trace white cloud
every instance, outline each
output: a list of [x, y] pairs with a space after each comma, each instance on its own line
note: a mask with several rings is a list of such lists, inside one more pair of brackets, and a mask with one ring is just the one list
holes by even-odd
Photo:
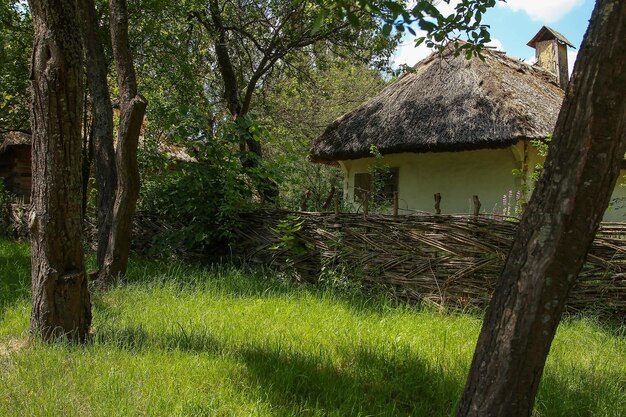
[[487, 43], [487, 46], [492, 48], [498, 51], [504, 51], [504, 49], [503, 45], [501, 41], [493, 37], [489, 43]]
[[537, 59], [535, 55], [532, 56], [527, 58], [526, 58], [522, 61], [530, 65], [534, 65], [537, 61]]
[[447, 4], [444, 0], [440, 0], [439, 2], [435, 4], [435, 5], [440, 12], [445, 16], [447, 16], [455, 12], [455, 7], [459, 4], [461, 0], [452, 0], [448, 3]]
[[[428, 56], [433, 51], [427, 47], [423, 43], [416, 48], [415, 45], [414, 38], [403, 42], [399, 45], [394, 54], [394, 66], [398, 67], [402, 65], [414, 66], [418, 62]], [[418, 32], [417, 37], [424, 36], [425, 32], [422, 33]]]
[[555, 22], [574, 8], [582, 4], [584, 0], [508, 0], [505, 2], [498, 2], [498, 6], [508, 8], [514, 11], [522, 11], [526, 13], [534, 20], [535, 20], [547, 23]]

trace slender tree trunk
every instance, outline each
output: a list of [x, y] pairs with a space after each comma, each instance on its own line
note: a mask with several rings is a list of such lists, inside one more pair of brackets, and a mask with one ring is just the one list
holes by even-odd
[[29, 0], [35, 33], [32, 68], [33, 92], [31, 111], [31, 125], [33, 141], [32, 165], [33, 185], [31, 199], [32, 205], [29, 217], [32, 251], [32, 309], [30, 331], [46, 340], [65, 337], [83, 342], [87, 337], [91, 322], [91, 307], [84, 267], [81, 237], [81, 117], [83, 88], [82, 79], [82, 54], [76, 2], [71, 0]]
[[93, 148], [96, 164], [96, 178], [98, 190], [98, 197], [97, 222], [98, 226], [97, 249], [97, 262], [98, 268], [102, 268], [110, 236], [113, 213], [113, 207], [117, 183], [117, 176], [115, 162], [115, 154], [113, 144], [113, 115], [107, 80], [107, 73], [103, 46], [98, 35], [98, 22], [96, 14], [94, 0], [80, 0], [80, 6], [83, 30], [83, 43], [85, 47], [87, 60], [87, 82], [92, 102], [92, 122], [90, 136], [90, 144]]
[[117, 71], [120, 94], [120, 123], [118, 133], [118, 141], [116, 151], [117, 185], [110, 236], [102, 267], [100, 269], [98, 279], [101, 285], [109, 285], [113, 279], [125, 275], [129, 256], [133, 219], [135, 212], [137, 199], [139, 194], [139, 173], [137, 165], [137, 150], [139, 137], [147, 104], [147, 100], [137, 93], [137, 83], [128, 36], [128, 20], [126, 0], [109, 0], [111, 32], [113, 51]]
[[[208, 31], [213, 31], [217, 34], [214, 42], [214, 46], [219, 70], [224, 84], [224, 95], [229, 111], [235, 120], [246, 115], [249, 106], [249, 102], [242, 104], [239, 95], [239, 89], [237, 79], [228, 48], [227, 39], [227, 31], [224, 27], [221, 16], [221, 13], [218, 1], [212, 0], [209, 5], [209, 12], [211, 16], [212, 26], [205, 20], [201, 20]], [[244, 134], [241, 140], [241, 151], [247, 150], [255, 154], [258, 159], [262, 159], [262, 148], [260, 143], [249, 134]], [[242, 156], [242, 163], [247, 168], [252, 168], [258, 166], [258, 160], [244, 156]]]
[[[227, 107], [235, 122], [239, 121], [246, 116], [257, 80], [265, 72], [260, 72], [251, 79], [250, 85], [246, 92], [244, 102], [240, 97], [239, 85], [228, 48], [228, 30], [223, 24], [220, 5], [217, 0], [211, 0], [208, 5], [208, 10], [206, 16], [194, 11], [192, 15], [204, 26], [206, 30], [214, 36], [214, 46], [218, 67], [224, 86], [224, 97]], [[266, 201], [274, 202], [278, 196], [278, 186], [273, 179], [266, 177], [262, 178], [251, 169], [258, 166], [263, 157], [261, 143], [249, 132], [240, 132], [239, 145], [241, 154], [240, 160], [248, 175], [261, 196]]]
[[576, 280], [615, 185], [626, 147], [626, 0], [598, 0], [578, 57], [574, 74], [558, 119], [544, 172], [524, 214], [515, 240], [487, 312], [457, 416], [500, 416], [513, 417], [530, 416], [545, 362], [569, 292]]

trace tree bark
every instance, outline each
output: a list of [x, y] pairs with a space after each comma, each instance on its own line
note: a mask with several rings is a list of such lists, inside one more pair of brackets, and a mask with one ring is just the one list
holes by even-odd
[[48, 341], [61, 337], [81, 342], [86, 340], [91, 322], [91, 306], [84, 266], [81, 232], [81, 197], [82, 193], [81, 162], [81, 117], [83, 89], [82, 78], [82, 54], [76, 2], [71, 0], [29, 0], [35, 35], [34, 40], [32, 70], [33, 90], [31, 110], [31, 126], [33, 143], [32, 162], [33, 187], [31, 197], [32, 204], [29, 219], [32, 250], [32, 307], [30, 331]]
[[596, 4], [556, 126], [544, 171], [521, 221], [519, 229], [485, 318], [457, 416], [505, 416], [509, 417], [530, 416], [544, 365], [569, 292], [576, 280], [615, 185], [626, 148], [626, 29], [626, 2], [622, 0], [598, 0]]
[[[209, 5], [209, 12], [211, 16], [212, 26], [205, 20], [201, 20], [207, 30], [216, 32], [216, 36], [214, 41], [214, 45], [218, 66], [224, 85], [224, 95], [229, 111], [235, 120], [246, 115], [249, 108], [249, 101], [242, 105], [239, 95], [239, 89], [237, 79], [228, 48], [227, 39], [227, 31], [222, 23], [221, 13], [218, 1], [212, 0]], [[257, 159], [262, 159], [262, 147], [259, 141], [255, 140], [250, 134], [244, 134], [241, 140], [241, 150], [246, 152], [246, 149], [256, 155]], [[245, 168], [252, 168], [258, 166], [258, 160], [244, 155], [241, 160]]]
[[87, 81], [92, 103], [92, 123], [90, 135], [90, 142], [93, 146], [96, 166], [96, 178], [98, 190], [98, 196], [97, 223], [98, 227], [97, 246], [97, 262], [98, 268], [102, 268], [110, 236], [113, 213], [113, 207], [117, 183], [117, 178], [113, 140], [113, 115], [107, 80], [107, 72], [103, 46], [98, 35], [98, 22], [96, 14], [94, 0], [80, 0], [83, 39], [87, 60]]
[[117, 187], [113, 209], [113, 215], [110, 234], [103, 264], [99, 271], [98, 278], [100, 285], [107, 286], [115, 279], [126, 274], [132, 231], [132, 224], [139, 192], [139, 173], [137, 163], [137, 150], [139, 137], [147, 104], [147, 99], [137, 93], [137, 84], [132, 56], [129, 45], [128, 30], [128, 18], [126, 0], [109, 0], [111, 33], [114, 58], [116, 65], [120, 95], [120, 121], [116, 151]]
[[[271, 68], [266, 57], [263, 58], [262, 63], [248, 85], [243, 103], [240, 97], [239, 85], [228, 47], [228, 28], [226, 28], [222, 19], [222, 10], [218, 0], [210, 0], [206, 15], [198, 12], [191, 13], [203, 26], [206, 30], [214, 36], [213, 43], [217, 60], [217, 63], [224, 86], [224, 97], [227, 107], [235, 122], [245, 117], [248, 112], [255, 87], [258, 80], [265, 72]], [[263, 200], [269, 202], [276, 202], [278, 195], [278, 185], [273, 179], [265, 177], [261, 178], [251, 170], [258, 166], [263, 157], [262, 146], [260, 142], [254, 138], [250, 132], [241, 132], [239, 140], [240, 160], [247, 173]], [[277, 57], [271, 63], [275, 62]]]

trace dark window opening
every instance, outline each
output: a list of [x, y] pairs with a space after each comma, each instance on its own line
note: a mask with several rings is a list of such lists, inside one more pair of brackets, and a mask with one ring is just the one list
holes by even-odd
[[355, 173], [354, 190], [354, 197], [356, 202], [360, 202], [364, 201], [366, 192], [370, 194], [370, 200], [381, 202], [388, 202], [392, 204], [394, 193], [398, 191], [399, 172], [399, 168], [387, 168], [373, 174], [367, 173]]

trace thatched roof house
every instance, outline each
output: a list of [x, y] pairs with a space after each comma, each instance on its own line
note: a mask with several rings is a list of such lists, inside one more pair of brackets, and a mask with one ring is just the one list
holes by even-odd
[[368, 102], [333, 122], [313, 144], [310, 158], [317, 163], [370, 157], [370, 146], [374, 145], [381, 154], [409, 152], [437, 152], [509, 147], [522, 139], [543, 139], [551, 134], [565, 93], [557, 84], [554, 76], [542, 68], [531, 66], [497, 51], [485, 50], [485, 60], [475, 59], [467, 60], [463, 54], [455, 56], [451, 48], [440, 54], [434, 53], [414, 66], [413, 71], [405, 74]]
[[5, 137], [3, 141], [0, 145], [0, 178], [4, 178], [4, 184], [7, 190], [18, 196], [28, 201], [30, 197], [31, 187], [31, 136], [25, 133], [19, 132], [9, 132]]
[[[484, 50], [484, 60], [476, 58], [469, 60], [449, 47], [424, 59], [369, 101], [333, 122], [312, 145], [310, 156], [314, 162], [339, 164], [344, 174], [344, 199], [357, 210], [363, 209], [366, 200], [376, 199], [390, 204], [396, 197], [400, 211], [433, 211], [433, 194], [441, 195], [441, 210], [445, 213], [466, 213], [474, 211], [474, 196], [478, 196], [484, 212], [512, 216], [526, 196], [533, 168], [544, 159], [531, 141], [545, 139], [552, 134], [564, 96], [563, 88], [568, 82], [567, 47], [572, 45], [563, 35], [548, 27], [543, 27], [529, 43], [536, 49], [536, 65], [530, 65], [496, 50]], [[384, 167], [385, 178], [373, 181], [372, 172], [380, 172], [379, 167]], [[621, 220], [625, 213], [614, 212], [604, 219]], [[626, 198], [626, 188], [617, 187], [614, 196]]]
[[30, 147], [31, 143], [31, 136], [26, 133], [16, 131], [12, 131], [5, 135], [4, 140], [0, 144], [0, 155], [2, 155], [13, 147], [17, 147], [24, 146]]

